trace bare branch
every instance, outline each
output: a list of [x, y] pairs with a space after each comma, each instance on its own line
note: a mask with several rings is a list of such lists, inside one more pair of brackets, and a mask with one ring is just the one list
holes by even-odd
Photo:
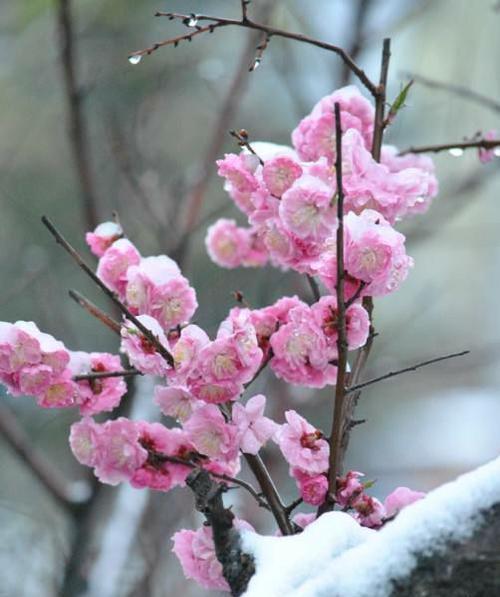
[[443, 82], [420, 75], [407, 72], [403, 72], [401, 76], [407, 76], [411, 78], [416, 82], [421, 84], [431, 89], [447, 91], [459, 97], [467, 99], [484, 106], [496, 112], [500, 112], [500, 102], [477, 92], [474, 90], [464, 86], [456, 84]]
[[92, 279], [120, 310], [142, 333], [155, 347], [157, 351], [167, 362], [170, 366], [174, 366], [174, 360], [171, 354], [161, 343], [155, 335], [138, 320], [120, 300], [100, 279], [88, 265], [74, 248], [61, 234], [47, 217], [43, 215], [42, 221], [54, 237], [57, 243], [61, 245], [69, 254], [82, 270]]
[[75, 375], [72, 379], [75, 381], [82, 381], [86, 380], [90, 381], [92, 380], [109, 378], [120, 377], [128, 377], [132, 376], [143, 375], [141, 371], [132, 368], [116, 371], [101, 371], [91, 372], [84, 374]]
[[[239, 20], [207, 15], [196, 15], [196, 21], [209, 21], [210, 25], [203, 27], [199, 27], [192, 33], [182, 36], [165, 40], [143, 50], [133, 52], [130, 57], [141, 57], [152, 53], [162, 47], [169, 45], [176, 45], [185, 39], [190, 40], [196, 35], [207, 32], [212, 32], [217, 28], [228, 26], [233, 26], [240, 27], [262, 31], [269, 37], [280, 37], [293, 40], [315, 46], [337, 54], [372, 95], [376, 97], [376, 87], [365, 73], [341, 47], [309, 37], [303, 34], [291, 32], [268, 26], [251, 20], [247, 18]], [[166, 17], [172, 20], [179, 20], [184, 23], [189, 23], [190, 15], [168, 12], [157, 12], [154, 16], [161, 17]]]
[[383, 46], [380, 77], [379, 84], [376, 89], [375, 98], [375, 116], [374, 131], [372, 149], [372, 155], [377, 162], [380, 161], [381, 150], [384, 130], [385, 126], [385, 116], [386, 92], [388, 72], [390, 57], [390, 45], [391, 39], [385, 38], [383, 42]]
[[230, 131], [230, 135], [234, 137], [238, 141], [238, 145], [243, 148], [245, 148], [253, 155], [258, 159], [261, 166], [264, 166], [264, 161], [256, 152], [251, 145], [249, 141], [249, 137], [248, 132], [244, 129], [240, 129], [239, 131], [233, 130]]
[[336, 490], [337, 476], [340, 471], [340, 463], [339, 458], [345, 394], [345, 380], [347, 365], [347, 356], [348, 350], [345, 312], [344, 281], [345, 274], [344, 263], [344, 196], [342, 176], [342, 128], [340, 108], [340, 104], [336, 102], [334, 106], [335, 114], [335, 129], [336, 157], [335, 166], [337, 189], [337, 215], [338, 223], [336, 235], [337, 276], [336, 285], [337, 309], [337, 347], [338, 357], [333, 419], [329, 441], [329, 449], [328, 492], [326, 500], [319, 510], [319, 514], [333, 509]]
[[69, 290], [68, 293], [71, 298], [80, 306], [85, 309], [88, 313], [97, 319], [112, 331], [118, 335], [121, 333], [121, 327], [120, 323], [116, 321], [108, 315], [93, 303], [74, 290]]
[[407, 148], [399, 153], [400, 156], [411, 153], [415, 154], [426, 153], [435, 153], [453, 150], [465, 150], [471, 148], [493, 149], [500, 146], [500, 139], [490, 140], [481, 138], [472, 140], [453, 143], [447, 143], [443, 144], [412, 147]]
[[366, 387], [405, 373], [415, 371], [419, 369], [430, 365], [439, 362], [466, 355], [470, 353], [470, 349], [456, 353], [450, 354], [424, 361], [414, 365], [390, 372], [372, 379], [352, 386], [346, 389], [346, 393], [351, 393]]
[[76, 67], [76, 50], [71, 12], [71, 0], [57, 0], [57, 10], [61, 64], [62, 66], [68, 115], [69, 133], [69, 139], [73, 153], [73, 157], [80, 185], [86, 225], [88, 229], [93, 230], [98, 222], [97, 206], [98, 202], [95, 191], [91, 165], [86, 123], [82, 107], [82, 94], [77, 82]]
[[40, 450], [35, 449], [32, 445], [31, 440], [25, 433], [19, 425], [14, 415], [6, 405], [0, 404], [0, 428], [1, 436], [28, 467], [35, 476], [58, 503], [66, 510], [73, 510], [84, 503], [80, 500], [76, 499], [66, 481], [60, 474], [58, 470], [53, 467], [52, 462], [45, 458]]

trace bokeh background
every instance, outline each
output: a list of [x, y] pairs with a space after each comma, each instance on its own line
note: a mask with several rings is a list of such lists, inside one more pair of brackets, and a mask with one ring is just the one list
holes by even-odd
[[[227, 130], [246, 127], [252, 138], [288, 144], [290, 131], [320, 97], [353, 80], [337, 57], [322, 50], [273, 38], [259, 69], [248, 74], [259, 38], [246, 30], [226, 29], [156, 53], [134, 66], [127, 61], [128, 53], [184, 31], [181, 25], [151, 16], [156, 9], [238, 16], [238, 0], [170, 0], [139, 2], [128, 0], [2, 0], [0, 14], [0, 320], [33, 320], [72, 349], [117, 351], [116, 339], [67, 298], [67, 290], [74, 287], [105, 308], [110, 306], [58, 248], [39, 221], [47, 213], [84, 253], [83, 235], [94, 216], [103, 221], [116, 209], [125, 229], [144, 255], [166, 252], [182, 260], [182, 268], [197, 289], [200, 305], [195, 321], [212, 333], [234, 303], [231, 291], [241, 290], [252, 305], [263, 306], [286, 294], [309, 292], [299, 275], [272, 270], [228, 271], [217, 269], [205, 254], [203, 241], [207, 226], [218, 216], [239, 218], [215, 174], [214, 158], [236, 148]], [[470, 349], [472, 354], [375, 386], [363, 393], [358, 412], [367, 422], [354, 430], [347, 465], [378, 481], [372, 491], [381, 498], [397, 484], [427, 490], [497, 455], [500, 447], [500, 318], [498, 311], [500, 256], [499, 160], [481, 166], [473, 149], [458, 159], [444, 153], [434, 157], [442, 191], [427, 214], [402, 224], [416, 266], [400, 291], [375, 303], [377, 336], [366, 378], [456, 350]], [[54, 501], [9, 443], [0, 438], [0, 595], [4, 597], [89, 596], [93, 597], [194, 596], [206, 594], [184, 578], [170, 549], [174, 530], [198, 526], [189, 493], [152, 494], [127, 488], [100, 488], [90, 504], [72, 516]], [[298, 31], [344, 46], [373, 78], [377, 78], [382, 38], [392, 37], [388, 98], [394, 98], [411, 73], [466, 87], [500, 102], [500, 11], [494, 0], [314, 0], [253, 0], [251, 14], [282, 28]], [[458, 94], [416, 82], [405, 107], [389, 130], [385, 141], [400, 147], [455, 141], [498, 126], [499, 112]], [[67, 441], [72, 412], [39, 410], [29, 398], [0, 397], [34, 452], [46, 458], [76, 496], [83, 498], [92, 486], [86, 472], [71, 456]], [[320, 392], [285, 387], [271, 376], [262, 376], [253, 389], [265, 392], [276, 418], [291, 406], [301, 409], [319, 427], [330, 428], [331, 390]], [[138, 379], [126, 408], [133, 417], [159, 417], [150, 404], [152, 383]], [[234, 491], [235, 508], [261, 532], [273, 532], [270, 519]], [[74, 73], [68, 88], [63, 59], [69, 55], [59, 26], [63, 8], [70, 8]], [[75, 166], [75, 129], [68, 120], [70, 94], [79, 114], [87, 158]], [[285, 496], [293, 500], [294, 488], [273, 448], [264, 453]], [[194, 230], [183, 238], [187, 211], [199, 199], [201, 207]]]

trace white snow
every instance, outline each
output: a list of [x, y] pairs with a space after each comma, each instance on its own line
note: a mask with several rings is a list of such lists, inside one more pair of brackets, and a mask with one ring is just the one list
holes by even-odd
[[419, 553], [430, 554], [440, 552], [450, 540], [460, 540], [470, 536], [482, 519], [482, 513], [500, 501], [500, 457], [493, 461], [429, 493], [426, 498], [407, 507], [380, 531], [368, 531], [357, 526], [346, 514], [336, 513], [326, 514], [295, 537], [263, 537], [247, 531], [243, 537], [243, 548], [255, 555], [257, 572], [250, 582], [245, 597], [277, 597], [285, 595], [289, 597], [385, 597], [390, 595], [393, 580], [408, 576], [416, 565]]

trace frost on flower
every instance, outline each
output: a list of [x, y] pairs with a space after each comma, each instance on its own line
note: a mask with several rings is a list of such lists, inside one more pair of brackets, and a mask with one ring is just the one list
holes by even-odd
[[93, 254], [98, 257], [102, 257], [105, 252], [112, 244], [123, 236], [123, 231], [120, 225], [114, 222], [109, 221], [99, 224], [93, 232], [87, 232], [85, 238], [88, 245]]

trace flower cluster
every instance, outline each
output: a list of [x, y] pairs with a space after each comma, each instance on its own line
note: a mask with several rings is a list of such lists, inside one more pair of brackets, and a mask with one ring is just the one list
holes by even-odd
[[[327, 498], [330, 446], [323, 433], [294, 410], [287, 410], [282, 425], [265, 415], [267, 398], [261, 394], [242, 399], [246, 389], [266, 365], [284, 382], [315, 388], [336, 383], [339, 354], [339, 308], [337, 294], [337, 200], [334, 103], [339, 102], [342, 125], [342, 184], [345, 197], [344, 233], [345, 331], [348, 351], [366, 344], [371, 323], [362, 298], [388, 295], [399, 287], [414, 262], [406, 253], [404, 236], [392, 227], [400, 218], [424, 211], [438, 191], [431, 159], [414, 155], [399, 156], [395, 147], [383, 146], [380, 164], [371, 155], [374, 109], [355, 87], [345, 87], [322, 99], [292, 132], [293, 148], [262, 143], [218, 161], [218, 174], [225, 179], [225, 189], [249, 221], [249, 227], [239, 227], [234, 220], [222, 219], [209, 228], [205, 244], [214, 263], [227, 268], [273, 265], [317, 277], [328, 292], [310, 305], [296, 296], [279, 298], [275, 303], [258, 309], [234, 307], [220, 324], [213, 339], [191, 320], [198, 306], [196, 294], [175, 261], [164, 255], [143, 257], [118, 224], [107, 221], [85, 236], [90, 249], [98, 259], [96, 275], [123, 302], [127, 316], [120, 323], [120, 349], [133, 369], [127, 373], [157, 376], [153, 401], [170, 421], [170, 426], [159, 422], [134, 421], [121, 417], [99, 423], [93, 415], [114, 410], [127, 392], [120, 356], [95, 352], [73, 352], [30, 322], [0, 323], [0, 380], [13, 396], [33, 395], [41, 407], [78, 407], [82, 418], [71, 426], [70, 446], [79, 463], [92, 468], [99, 481], [113, 485], [126, 481], [134, 487], [167, 491], [185, 484], [191, 470], [202, 468], [231, 486], [240, 470], [242, 455], [251, 461], [270, 440], [277, 444], [304, 503], [318, 508]], [[382, 502], [368, 495], [360, 473], [351, 471], [337, 481], [335, 502], [364, 526], [378, 528], [424, 494], [399, 487]], [[216, 554], [210, 527], [194, 531], [182, 530], [174, 535], [174, 550], [186, 574], [207, 588], [229, 590]], [[298, 532], [313, 520], [316, 514], [297, 513], [292, 520]], [[251, 528], [246, 521], [235, 519], [235, 528]]]
[[438, 190], [432, 162], [429, 158], [417, 155], [398, 156], [396, 147], [383, 146], [381, 163], [374, 160], [370, 152], [373, 132], [373, 107], [353, 86], [339, 90], [321, 100], [292, 133], [293, 148], [256, 143], [252, 147], [259, 157], [244, 151], [240, 154], [228, 154], [218, 162], [218, 172], [225, 180], [225, 188], [237, 206], [248, 218], [250, 228], [239, 227], [233, 220], [221, 219], [211, 226], [206, 237], [207, 250], [213, 261], [222, 267], [259, 266], [269, 261], [276, 266], [326, 278], [331, 291], [337, 275], [331, 265], [335, 258], [336, 209], [335, 142], [334, 102], [340, 103], [342, 128], [342, 175], [346, 221], [346, 269], [353, 288], [362, 283], [376, 282], [362, 292], [366, 295], [376, 296], [394, 291], [406, 276], [412, 260], [406, 255], [403, 236], [393, 230], [392, 224], [403, 217], [425, 211]]

